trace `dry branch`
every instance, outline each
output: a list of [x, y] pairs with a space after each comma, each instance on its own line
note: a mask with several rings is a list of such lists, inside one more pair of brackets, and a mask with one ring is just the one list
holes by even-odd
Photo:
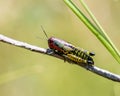
[[[60, 56], [61, 55], [55, 54], [55, 53], [50, 55], [50, 54], [47, 53], [47, 49], [42, 48], [32, 45], [28, 44], [24, 42], [18, 41], [11, 38], [7, 37], [3, 35], [0, 35], [0, 41], [6, 43], [16, 46], [24, 48], [29, 50], [32, 51], [39, 53], [40, 53], [52, 56], [60, 59], [64, 60], [64, 57]], [[77, 64], [77, 65], [81, 66], [81, 67], [86, 69], [96, 74], [106, 78], [113, 81], [120, 82], [120, 75], [115, 74], [103, 69], [99, 68], [95, 66], [89, 66], [86, 64]], [[66, 61], [71, 62], [69, 63], [74, 63], [72, 61], [66, 59]], [[76, 63], [74, 61], [75, 65]]]

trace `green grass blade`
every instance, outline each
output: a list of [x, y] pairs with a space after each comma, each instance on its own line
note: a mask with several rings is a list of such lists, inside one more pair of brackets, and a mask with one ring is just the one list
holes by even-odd
[[[120, 53], [119, 52], [112, 42], [103, 29], [100, 29], [103, 27], [99, 26], [101, 27], [98, 26], [101, 24], [97, 23], [98, 24], [97, 27], [81, 12], [71, 0], [64, 0], [64, 1], [67, 5], [78, 17], [89, 29], [90, 31], [91, 29], [91, 31], [95, 36], [96, 34], [96, 36], [107, 49], [118, 62], [120, 63]], [[96, 22], [95, 20], [94, 22]], [[94, 20], [94, 17], [93, 18]]]
[[98, 29], [101, 35], [105, 37], [104, 38], [111, 44], [111, 46], [114, 46], [113, 49], [114, 47], [115, 49], [114, 43], [113, 45], [112, 42], [109, 37], [104, 30], [97, 20], [96, 18], [89, 9], [88, 7], [83, 0], [79, 0], [82, 5], [91, 18], [96, 25], [96, 26]]
[[115, 51], [119, 54], [117, 55], [120, 55], [119, 52], [115, 46], [112, 42], [109, 37], [104, 30], [97, 20], [96, 18], [89, 9], [88, 7], [83, 0], [79, 0], [82, 5], [91, 18], [96, 25], [96, 26], [98, 29], [101, 35], [105, 37], [104, 38], [110, 43], [108, 44], [112, 44], [111, 45], [114, 50]]

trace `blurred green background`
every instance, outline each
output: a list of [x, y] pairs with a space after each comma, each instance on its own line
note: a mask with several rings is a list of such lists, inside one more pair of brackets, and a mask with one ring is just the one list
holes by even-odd
[[[90, 72], [85, 70], [79, 66], [67, 63], [64, 63], [64, 61], [45, 55], [36, 53], [20, 48], [0, 42], [0, 96], [120, 96], [120, 84], [106, 79]], [[12, 38], [45, 48], [49, 48], [48, 47], [47, 41], [43, 32], [42, 31], [40, 26], [42, 25], [46, 31], [49, 37], [52, 36], [63, 39], [64, 40], [70, 42], [75, 45], [94, 52], [96, 53], [96, 56], [94, 57], [95, 65], [101, 68], [108, 70], [117, 74], [120, 74], [120, 65], [114, 59], [111, 55], [105, 48], [97, 39], [73, 13], [65, 4], [62, 0], [4, 0], [0, 0], [0, 34], [2, 34]], [[85, 1], [91, 10], [112, 40], [116, 46], [120, 51], [120, 26], [120, 0], [85, 0]], [[80, 7], [82, 9], [79, 1], [75, 1]]]

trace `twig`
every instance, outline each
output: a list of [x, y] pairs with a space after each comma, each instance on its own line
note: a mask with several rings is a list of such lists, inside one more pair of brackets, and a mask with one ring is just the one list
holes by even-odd
[[[39, 53], [46, 54], [46, 55], [51, 55], [49, 54], [47, 53], [47, 49], [42, 48], [28, 44], [24, 42], [18, 41], [10, 38], [3, 35], [0, 35], [0, 41], [6, 43], [16, 46], [24, 48], [29, 50], [32, 51]], [[95, 66], [89, 66], [86, 64], [77, 64], [78, 65], [84, 68], [85, 69], [86, 69], [96, 74], [106, 78], [113, 81], [120, 82], [120, 75], [115, 74], [103, 69], [99, 68]], [[56, 57], [60, 59], [64, 60], [64, 57], [63, 57], [59, 55], [54, 53], [53, 55], [52, 53], [51, 56]], [[65, 60], [71, 63], [75, 63], [75, 65], [76, 63], [69, 60]]]

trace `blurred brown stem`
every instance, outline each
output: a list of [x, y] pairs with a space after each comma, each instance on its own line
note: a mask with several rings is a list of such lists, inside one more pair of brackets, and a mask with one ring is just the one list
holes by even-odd
[[[13, 39], [0, 34], [0, 41], [6, 43], [16, 46], [24, 48], [34, 52], [40, 53], [48, 55], [55, 57], [56, 57], [65, 61], [65, 60], [69, 62], [69, 63], [73, 63], [73, 62], [67, 59], [64, 59], [64, 57], [56, 54], [55, 53], [51, 54], [51, 55], [47, 53], [47, 49], [42, 48], [32, 45], [28, 44], [24, 42], [18, 41]], [[81, 66], [81, 67], [86, 69], [96, 74], [106, 78], [113, 81], [120, 82], [120, 75], [115, 74], [103, 69], [99, 68], [95, 66], [89, 66], [86, 64], [78, 64], [74, 62], [74, 64]]]

